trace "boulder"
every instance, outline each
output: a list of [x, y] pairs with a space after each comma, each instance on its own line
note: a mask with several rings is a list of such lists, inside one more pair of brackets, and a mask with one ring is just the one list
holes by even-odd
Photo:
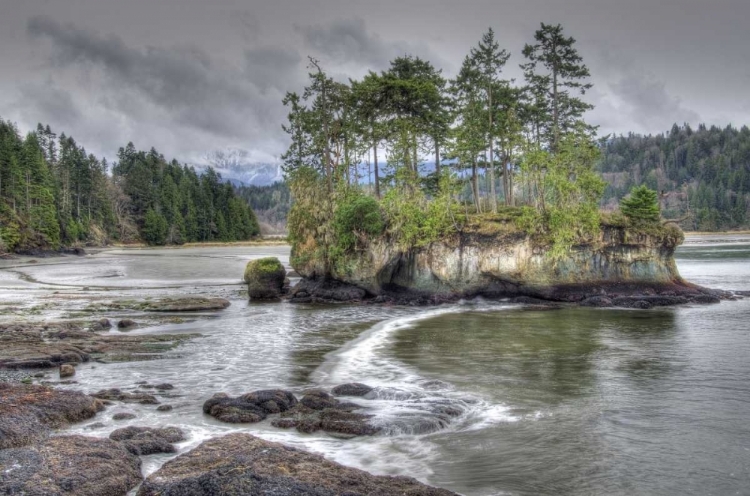
[[172, 405], [164, 404], [166, 405], [161, 405], [157, 407], [157, 411], [162, 412], [166, 412], [174, 410]]
[[183, 431], [177, 427], [155, 428], [130, 426], [125, 428], [114, 430], [109, 437], [112, 440], [121, 442], [128, 451], [136, 455], [148, 455], [162, 453], [174, 453], [176, 450], [172, 443], [180, 442], [186, 439]]
[[268, 442], [248, 434], [237, 433], [206, 441], [191, 451], [168, 462], [145, 480], [138, 492], [138, 496], [175, 496], [179, 495], [206, 496], [213, 495], [236, 496], [252, 494], [305, 495], [331, 496], [338, 495], [397, 495], [446, 496], [456, 494], [449, 491], [428, 486], [408, 477], [376, 476], [360, 470], [343, 466], [327, 460], [321, 456], [277, 443]]
[[137, 323], [131, 319], [122, 319], [118, 322], [117, 326], [119, 330], [131, 329], [135, 327], [137, 327]]
[[76, 371], [72, 364], [64, 364], [60, 366], [59, 373], [59, 377], [62, 378], [66, 378], [74, 376]]
[[60, 495], [91, 496], [124, 496], [142, 480], [140, 459], [126, 450], [122, 444], [106, 439], [93, 438], [75, 435], [53, 437], [41, 443], [32, 446], [0, 450], [0, 494], [35, 496]]
[[247, 263], [244, 275], [244, 280], [248, 287], [248, 292], [250, 299], [279, 299], [282, 295], [286, 277], [286, 270], [279, 260], [274, 257], [269, 257], [253, 260]]
[[360, 383], [348, 383], [337, 386], [332, 389], [332, 394], [335, 396], [352, 396], [359, 397], [364, 396], [371, 392], [373, 388], [364, 384]]
[[291, 392], [280, 390], [260, 390], [237, 397], [231, 397], [223, 393], [216, 394], [203, 404], [203, 412], [212, 416], [224, 422], [233, 423], [247, 423], [258, 422], [266, 418], [268, 414], [282, 413], [297, 404], [297, 400]]
[[77, 391], [58, 390], [43, 386], [22, 384], [0, 383], [0, 449], [22, 446], [45, 439], [51, 430], [67, 426], [68, 424], [92, 418], [98, 412], [104, 409], [104, 405], [98, 400]]

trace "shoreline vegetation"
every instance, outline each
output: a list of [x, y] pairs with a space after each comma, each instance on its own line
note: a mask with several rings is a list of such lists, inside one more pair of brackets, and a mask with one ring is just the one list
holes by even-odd
[[22, 138], [14, 125], [0, 119], [0, 253], [48, 251], [106, 245], [115, 242], [127, 243], [140, 242], [156, 246], [204, 241], [228, 242], [252, 239], [260, 234], [259, 224], [252, 209], [230, 184], [222, 181], [220, 175], [210, 168], [200, 174], [192, 167], [168, 160], [153, 148], [147, 152], [136, 150], [132, 143], [118, 150], [116, 163], [111, 164], [90, 154], [71, 137], [62, 134], [58, 137], [49, 127], [39, 124], [36, 130]]

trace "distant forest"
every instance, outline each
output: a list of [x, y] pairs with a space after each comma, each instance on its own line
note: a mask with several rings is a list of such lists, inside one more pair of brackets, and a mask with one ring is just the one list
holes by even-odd
[[261, 230], [263, 234], [285, 234], [287, 219], [292, 202], [289, 187], [285, 182], [277, 182], [273, 184], [264, 186], [240, 186], [235, 189], [236, 193], [248, 203], [256, 214]]
[[186, 242], [246, 240], [259, 234], [259, 227], [253, 211], [243, 199], [211, 169], [202, 174], [174, 160], [169, 162], [155, 150], [137, 151], [132, 143], [119, 150], [117, 163], [112, 164], [110, 176], [108, 162], [91, 155], [71, 137], [62, 134], [58, 136], [47, 126], [39, 125], [36, 131], [21, 137], [15, 125], [0, 119], [0, 251], [29, 252], [40, 250], [54, 250], [64, 246], [101, 245], [113, 241], [128, 243], [142, 241], [152, 245], [177, 244]]
[[680, 224], [686, 230], [712, 231], [745, 228], [750, 224], [748, 209], [750, 205], [750, 130], [746, 125], [739, 129], [729, 126], [723, 129], [701, 125], [695, 131], [688, 124], [681, 127], [674, 125], [669, 133], [645, 136], [633, 134], [611, 138], [602, 145], [602, 157], [599, 167], [608, 185], [604, 194], [605, 205], [614, 208], [619, 200], [629, 192], [632, 186], [644, 184], [660, 193], [663, 218], [684, 219]]

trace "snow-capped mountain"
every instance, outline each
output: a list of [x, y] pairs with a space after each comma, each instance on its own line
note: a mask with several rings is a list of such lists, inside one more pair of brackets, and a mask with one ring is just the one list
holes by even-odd
[[222, 151], [214, 151], [206, 154], [199, 164], [195, 164], [197, 169], [204, 169], [210, 166], [226, 180], [236, 185], [253, 185], [260, 186], [269, 185], [283, 180], [283, 174], [280, 163], [268, 163], [255, 160], [249, 151], [240, 149], [230, 149]]

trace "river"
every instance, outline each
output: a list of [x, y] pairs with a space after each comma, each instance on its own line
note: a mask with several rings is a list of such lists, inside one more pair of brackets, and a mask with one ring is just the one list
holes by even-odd
[[[88, 363], [78, 366], [75, 387], [90, 393], [106, 387], [134, 388], [139, 381], [172, 383], [176, 388], [160, 401], [174, 405], [172, 412], [158, 412], [150, 405], [116, 406], [66, 431], [102, 437], [125, 425], [176, 425], [190, 434], [178, 447], [183, 453], [208, 438], [239, 430], [318, 452], [338, 462], [380, 474], [402, 474], [467, 495], [525, 494], [750, 494], [750, 299], [712, 305], [650, 310], [584, 309], [543, 310], [482, 300], [431, 308], [293, 305], [286, 303], [247, 303], [240, 280], [245, 263], [252, 258], [275, 255], [288, 265], [287, 247], [212, 248], [107, 250], [86, 256], [57, 259], [0, 261], [0, 322], [15, 318], [72, 319], [83, 303], [117, 297], [133, 298], [202, 293], [231, 299], [232, 305], [222, 312], [199, 315], [194, 319], [142, 328], [134, 333], [197, 332], [201, 335], [160, 360], [106, 364]], [[301, 434], [272, 427], [268, 421], [240, 426], [224, 424], [202, 414], [201, 404], [218, 391], [233, 394], [278, 387], [299, 392], [312, 386], [326, 387], [357, 380], [378, 388], [376, 398], [356, 400], [384, 427], [384, 435], [343, 440], [323, 434]], [[689, 237], [676, 256], [681, 275], [697, 284], [723, 289], [750, 290], [750, 236]], [[144, 473], [154, 472], [170, 455], [144, 456]], [[435, 406], [450, 405], [463, 413], [449, 422], [435, 413]], [[123, 410], [137, 414], [134, 420], [114, 422], [110, 416]], [[97, 316], [139, 318], [138, 313], [108, 313]]]

